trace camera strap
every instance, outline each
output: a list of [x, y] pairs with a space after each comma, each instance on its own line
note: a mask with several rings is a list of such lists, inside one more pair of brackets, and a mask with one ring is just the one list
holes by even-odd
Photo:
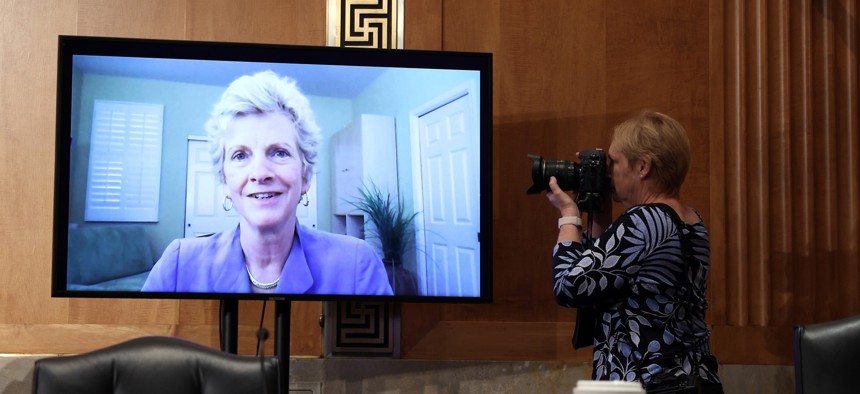
[[597, 319], [596, 312], [593, 308], [581, 307], [577, 309], [576, 322], [574, 332], [571, 340], [574, 349], [577, 349], [594, 345], [594, 327]]
[[[577, 349], [594, 345], [594, 331], [597, 320], [597, 312], [594, 308], [586, 307], [577, 308], [576, 320], [573, 335], [571, 341], [574, 349]], [[588, 243], [583, 245], [585, 250], [589, 248], [592, 241], [590, 234], [593, 227], [593, 211], [585, 211], [588, 215], [588, 223], [587, 232], [584, 241]]]

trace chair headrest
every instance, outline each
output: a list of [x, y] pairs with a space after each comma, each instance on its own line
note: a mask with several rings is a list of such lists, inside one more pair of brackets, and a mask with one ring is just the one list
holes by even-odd
[[278, 360], [274, 357], [257, 358], [226, 353], [185, 340], [172, 337], [153, 336], [139, 338], [80, 355], [47, 358], [36, 361], [34, 377], [34, 394], [46, 394], [60, 392], [117, 393], [130, 394], [159, 392], [168, 394], [193, 393], [217, 394], [224, 393], [249, 394], [278, 393]]

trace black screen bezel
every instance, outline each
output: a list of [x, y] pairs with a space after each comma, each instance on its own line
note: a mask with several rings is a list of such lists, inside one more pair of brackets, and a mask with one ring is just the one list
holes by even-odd
[[[403, 50], [241, 43], [72, 36], [58, 36], [58, 55], [55, 169], [53, 222], [52, 297], [85, 298], [192, 299], [332, 301], [371, 301], [437, 303], [490, 303], [492, 299], [492, 55], [487, 53], [413, 50]], [[169, 292], [99, 291], [69, 290], [67, 285], [69, 220], [71, 127], [72, 109], [72, 67], [73, 55], [93, 55], [110, 56], [287, 63], [470, 70], [480, 71], [479, 87], [481, 98], [478, 109], [480, 128], [480, 233], [480, 295], [476, 297], [394, 295], [389, 296], [319, 294], [276, 294]]]

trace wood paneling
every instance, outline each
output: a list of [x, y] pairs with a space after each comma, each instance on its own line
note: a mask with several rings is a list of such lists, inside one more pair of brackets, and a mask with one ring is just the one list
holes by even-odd
[[[723, 81], [722, 95], [713, 95], [712, 120], [722, 115], [717, 109], [725, 108], [724, 123], [712, 130], [711, 139], [725, 141], [725, 148], [715, 157], [724, 163], [725, 177], [720, 188], [724, 190], [724, 222], [733, 224], [716, 235], [727, 237], [726, 285], [716, 293], [726, 298], [726, 308], [714, 314], [716, 323], [732, 326], [776, 327], [824, 321], [860, 313], [858, 285], [858, 194], [857, 91], [857, 1], [729, 1], [722, 12], [723, 27], [713, 32], [721, 35], [726, 47], [720, 69], [711, 70], [712, 78]], [[721, 49], [712, 46], [712, 53], [719, 54]]]
[[[291, 44], [324, 44], [325, 6], [322, 2], [290, 1], [263, 1], [251, 2], [101, 1], [97, 0], [24, 2], [0, 0], [0, 120], [0, 139], [0, 187], [5, 191], [0, 206], [0, 353], [79, 353], [143, 335], [177, 335], [218, 348], [218, 301], [105, 299], [55, 299], [50, 297], [52, 228], [51, 215], [53, 178], [53, 153], [56, 76], [57, 34], [173, 39], [194, 39], [272, 42]], [[319, 326], [320, 303], [293, 303], [292, 326], [292, 354], [317, 356], [321, 354], [321, 336]], [[240, 306], [240, 352], [254, 353], [257, 326], [260, 318], [261, 302], [242, 302]], [[266, 326], [272, 329], [274, 306], [268, 305]]]
[[186, 6], [184, 2], [168, 0], [140, 1], [132, 0], [79, 0], [77, 9], [69, 16], [77, 16], [77, 30], [71, 34], [90, 36], [107, 36], [140, 38], [181, 39], [185, 38]]
[[443, 12], [442, 8], [443, 0], [413, 0], [404, 5], [403, 9], [404, 17], [404, 48], [420, 50], [442, 50], [442, 18]]
[[[68, 17], [75, 14], [75, 5], [64, 1], [21, 2], [3, 1], [0, 7], [0, 112], [0, 232], [0, 324], [35, 324], [64, 322], [66, 300], [50, 300], [51, 247], [53, 170], [55, 95], [56, 87], [57, 35], [74, 32], [75, 20]], [[39, 23], [48, 19], [53, 23]]]
[[[636, 3], [616, 1], [541, 4], [540, 10], [525, 2], [505, 2], [498, 7], [499, 24], [480, 21], [489, 31], [498, 30], [499, 40], [483, 39], [457, 49], [480, 50], [483, 44], [495, 45], [494, 208], [495, 298], [492, 306], [415, 307], [423, 313], [404, 334], [405, 357], [426, 357], [429, 351], [442, 352], [452, 324], [466, 332], [478, 326], [485, 334], [460, 345], [475, 349], [473, 357], [489, 352], [483, 339], [506, 331], [519, 322], [571, 321], [572, 314], [551, 308], [552, 298], [533, 284], [549, 281], [539, 267], [548, 263], [548, 240], [553, 240], [552, 215], [510, 185], [528, 185], [527, 165], [516, 161], [528, 151], [565, 159], [584, 146], [605, 146], [609, 127], [630, 112], [644, 107], [664, 111], [679, 119], [691, 135], [694, 161], [681, 195], [702, 213], [711, 230], [712, 266], [709, 321], [714, 324], [713, 345], [718, 356], [732, 363], [792, 363], [791, 329], [794, 325], [825, 321], [859, 313], [858, 212], [857, 72], [857, 1], [747, 1], [704, 2], [665, 1]], [[471, 37], [474, 26], [458, 27], [473, 3], [454, 7], [445, 2], [445, 43], [460, 43], [461, 36]], [[538, 350], [531, 352], [512, 345], [508, 357], [520, 351], [539, 357], [569, 357]], [[498, 4], [487, 1], [493, 12]], [[489, 321], [511, 324], [484, 324]]]
[[420, 359], [489, 360], [533, 360], [537, 354], [542, 359], [553, 359], [586, 362], [592, 361], [591, 351], [573, 351], [570, 340], [570, 334], [574, 328], [574, 323], [490, 321], [470, 322], [451, 320], [453, 321], [441, 321], [409, 350], [409, 358]]
[[69, 299], [68, 323], [77, 324], [161, 324], [165, 325], [176, 324], [180, 317], [178, 306], [180, 301], [170, 300], [145, 300], [123, 299]]
[[[24, 324], [0, 324], [0, 347], [4, 353], [39, 354], [76, 354], [86, 352], [142, 336], [156, 335], [181, 336], [169, 325], [136, 325], [128, 323], [117, 324], [41, 324], [28, 322]], [[204, 344], [207, 342], [199, 341]]]
[[280, 0], [262, 0], [244, 1], [222, 0], [188, 0], [185, 4], [188, 10], [186, 38], [194, 40], [288, 44], [303, 45], [325, 45], [326, 1]]
[[[545, 158], [573, 160], [576, 150], [608, 146], [611, 126], [634, 111], [648, 107], [672, 114], [687, 126], [695, 146], [694, 156], [706, 164], [695, 164], [683, 194], [708, 217], [708, 58], [708, 4], [682, 1], [638, 2], [614, 1], [571, 2], [567, 1], [531, 2], [524, 1], [482, 2], [482, 15], [498, 13], [497, 20], [474, 17], [477, 2], [445, 2], [444, 49], [471, 50], [491, 50], [494, 54], [494, 230], [494, 301], [492, 305], [463, 306], [404, 306], [403, 354], [405, 358], [546, 359], [591, 360], [591, 349], [571, 350], [570, 339], [574, 310], [556, 307], [551, 289], [551, 250], [558, 231], [554, 225], [557, 216], [543, 196], [527, 196], [524, 191], [531, 183], [527, 153], [542, 154]], [[490, 32], [486, 37], [474, 37], [476, 31]]]
[[[552, 294], [550, 252], [556, 236], [555, 214], [543, 196], [524, 195], [530, 181], [528, 152], [555, 159], [572, 159], [577, 150], [608, 145], [611, 126], [632, 112], [645, 107], [665, 112], [682, 121], [693, 142], [693, 164], [681, 196], [703, 214], [711, 232], [712, 266], [709, 295], [714, 352], [723, 363], [791, 364], [793, 326], [860, 313], [860, 205], [860, 144], [858, 134], [857, 0], [696, 1], [556, 0], [411, 0], [405, 3], [405, 47], [494, 53], [493, 221], [494, 225], [494, 303], [483, 305], [402, 305], [402, 354], [404, 358], [578, 360], [590, 360], [590, 349], [572, 351], [569, 342], [576, 310], [556, 307]], [[49, 290], [53, 166], [48, 158], [53, 157], [56, 35], [65, 34], [324, 45], [326, 2], [294, 0], [215, 1], [99, 0], [25, 2], [0, 0], [0, 191], [0, 353], [78, 353], [142, 335], [175, 335], [218, 347], [217, 301], [52, 299]], [[320, 302], [297, 302], [292, 305], [291, 345], [292, 355], [321, 356]], [[253, 354], [262, 302], [241, 302], [239, 352]], [[274, 306], [269, 304], [264, 324], [271, 329]]]
[[[713, 267], [711, 298], [715, 349], [728, 362], [792, 363], [791, 330], [795, 325], [826, 321], [860, 313], [858, 283], [858, 214], [857, 75], [857, 1], [730, 1], [711, 5], [711, 54], [711, 152], [712, 158], [711, 189], [724, 191], [711, 194]], [[738, 341], [739, 337], [759, 339]]]
[[[724, 35], [727, 28], [723, 22], [725, 17], [725, 6], [723, 1], [711, 1], [709, 7], [709, 104], [709, 130], [723, 130], [725, 123], [725, 107], [723, 98], [725, 93], [724, 77], [726, 65], [724, 60], [727, 52]], [[711, 245], [711, 268], [707, 295], [710, 308], [706, 320], [712, 324], [719, 325], [725, 324], [726, 301], [724, 295], [726, 291], [726, 265], [719, 263], [724, 261], [727, 253], [726, 240], [726, 225], [723, 215], [710, 215], [705, 218], [708, 226]], [[708, 136], [709, 151], [708, 162], [709, 204], [709, 212], [725, 212], [725, 194], [720, 191], [725, 189], [725, 167], [722, 162], [725, 151], [725, 134], [710, 132]]]
[[[493, 52], [498, 49], [500, 37], [501, 9], [504, 1], [498, 0], [461, 0], [459, 1], [443, 1], [440, 38], [442, 45], [441, 49], [449, 51], [462, 51]], [[411, 32], [414, 27], [406, 25]]]

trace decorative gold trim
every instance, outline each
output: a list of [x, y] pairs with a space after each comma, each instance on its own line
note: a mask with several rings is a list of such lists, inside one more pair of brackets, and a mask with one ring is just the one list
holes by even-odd
[[[324, 352], [326, 356], [375, 355], [400, 358], [400, 343], [399, 304], [384, 302], [326, 302], [324, 314]], [[327, 46], [403, 49], [403, 0], [328, 0], [327, 15]], [[342, 9], [349, 10], [342, 14]]]
[[[327, 46], [403, 49], [403, 0], [328, 0], [327, 13]], [[345, 8], [346, 12], [342, 12]]]
[[399, 305], [395, 303], [381, 302], [329, 302], [325, 304], [324, 354], [328, 357], [363, 355], [367, 356], [400, 357], [400, 343]]

